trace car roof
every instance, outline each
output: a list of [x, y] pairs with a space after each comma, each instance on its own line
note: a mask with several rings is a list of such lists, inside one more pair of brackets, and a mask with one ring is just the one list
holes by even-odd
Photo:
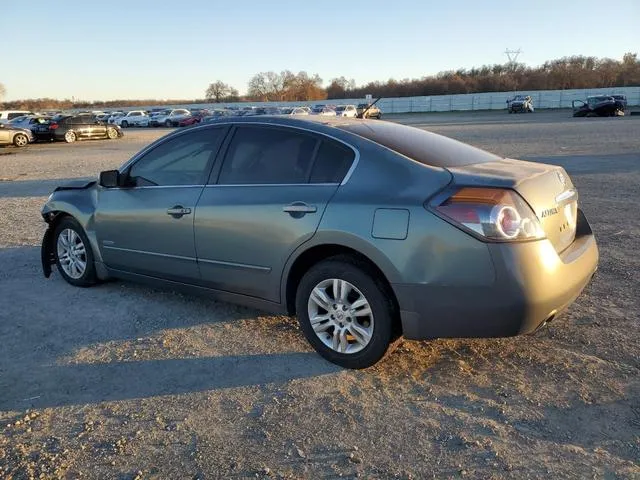
[[343, 134], [339, 137], [354, 136], [373, 142], [426, 165], [438, 167], [454, 167], [500, 160], [502, 157], [447, 137], [417, 128], [386, 121], [337, 117], [306, 116], [300, 117], [266, 115], [258, 117], [228, 117], [211, 121], [208, 125], [231, 123], [238, 124], [267, 124], [277, 126], [285, 126], [307, 129], [323, 134], [331, 135], [331, 129], [339, 130]]

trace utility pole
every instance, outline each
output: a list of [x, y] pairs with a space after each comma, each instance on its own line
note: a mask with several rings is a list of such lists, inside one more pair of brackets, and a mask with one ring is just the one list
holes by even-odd
[[512, 50], [506, 49], [504, 53], [507, 55], [509, 65], [514, 65], [517, 61], [518, 56], [522, 53], [521, 47], [517, 49], [519, 50]]
[[[504, 53], [507, 55], [508, 60], [507, 65], [511, 71], [511, 72], [515, 72], [515, 68], [517, 64], [517, 59], [522, 51], [520, 47], [516, 50], [510, 50], [507, 48]], [[514, 89], [514, 95], [517, 91], [518, 86], [516, 78], [515, 80]]]

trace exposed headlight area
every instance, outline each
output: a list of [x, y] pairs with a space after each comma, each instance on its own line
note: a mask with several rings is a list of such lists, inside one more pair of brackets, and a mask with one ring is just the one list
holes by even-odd
[[545, 238], [545, 233], [536, 215], [526, 202], [514, 191], [509, 189], [468, 187], [462, 187], [441, 201], [431, 205], [432, 209], [442, 217], [464, 230], [472, 232], [490, 241], [520, 241], [541, 239]]

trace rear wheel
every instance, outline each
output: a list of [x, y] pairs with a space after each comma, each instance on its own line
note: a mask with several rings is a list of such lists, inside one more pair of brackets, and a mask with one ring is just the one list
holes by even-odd
[[171, 121], [170, 120], [166, 120], [165, 122], [165, 126], [167, 127], [171, 127], [172, 125]]
[[63, 278], [69, 283], [75, 286], [86, 287], [96, 284], [97, 280], [95, 269], [93, 253], [88, 239], [84, 231], [78, 222], [69, 216], [60, 221], [55, 230], [54, 237], [54, 245], [56, 264], [59, 271]]
[[28, 138], [25, 134], [21, 133], [19, 133], [14, 136], [13, 140], [13, 144], [17, 147], [22, 147], [26, 146], [29, 142]]
[[118, 133], [116, 129], [112, 127], [108, 127], [107, 130], [107, 137], [110, 139], [117, 139], [118, 137]]
[[396, 315], [394, 307], [384, 287], [369, 271], [366, 266], [347, 256], [341, 256], [323, 261], [312, 267], [302, 278], [298, 287], [296, 298], [296, 307], [298, 320], [306, 338], [321, 356], [330, 361], [343, 367], [357, 369], [366, 368], [373, 365], [385, 356], [393, 339], [393, 327]]
[[67, 131], [64, 136], [64, 139], [66, 143], [72, 143], [76, 141], [77, 140], [77, 136], [75, 132], [73, 131]]

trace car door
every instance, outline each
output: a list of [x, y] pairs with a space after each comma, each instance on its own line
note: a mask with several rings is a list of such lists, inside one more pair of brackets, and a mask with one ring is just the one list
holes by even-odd
[[217, 181], [213, 180], [215, 170], [196, 207], [195, 228], [196, 249], [203, 282], [210, 287], [278, 302], [280, 298], [280, 280], [285, 263], [294, 250], [314, 235], [326, 206], [353, 161], [355, 153], [352, 149], [336, 141], [298, 129], [260, 125], [243, 125], [235, 128], [228, 143]]
[[3, 124], [0, 124], [0, 144], [7, 144], [11, 142], [11, 132], [7, 126]]
[[193, 225], [195, 208], [227, 128], [223, 125], [212, 128], [204, 128], [172, 136], [161, 142], [137, 159], [122, 172], [129, 180], [130, 187], [99, 189], [95, 221], [97, 238], [104, 262], [111, 269], [190, 283], [197, 282], [200, 276], [196, 260]]
[[99, 121], [96, 116], [91, 116], [89, 120], [91, 128], [90, 129], [90, 136], [93, 138], [102, 138], [106, 137], [106, 126], [103, 122]]

